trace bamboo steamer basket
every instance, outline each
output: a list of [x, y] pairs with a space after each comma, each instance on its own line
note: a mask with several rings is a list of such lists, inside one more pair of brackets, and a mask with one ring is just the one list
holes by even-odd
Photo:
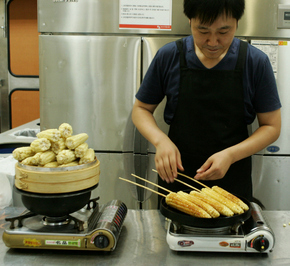
[[15, 166], [15, 187], [21, 190], [34, 193], [56, 194], [57, 193], [66, 193], [78, 191], [86, 189], [98, 184], [99, 180], [100, 170], [100, 163], [97, 159], [90, 163], [85, 164], [76, 166], [67, 167], [51, 168], [44, 168], [24, 165], [18, 162]]

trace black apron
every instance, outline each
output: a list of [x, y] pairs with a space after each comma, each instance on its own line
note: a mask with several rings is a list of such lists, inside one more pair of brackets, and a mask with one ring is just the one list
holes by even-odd
[[[186, 63], [182, 39], [176, 41], [180, 54], [180, 86], [177, 107], [169, 131], [169, 136], [178, 148], [180, 152], [185, 174], [193, 178], [196, 174], [196, 170], [200, 168], [211, 155], [224, 149], [234, 145], [248, 138], [248, 134], [247, 125], [245, 121], [244, 108], [243, 69], [247, 52], [247, 43], [241, 41], [237, 63], [234, 70], [204, 70], [188, 68]], [[215, 185], [219, 186], [239, 196], [252, 200], [251, 161], [251, 157], [247, 157], [231, 165], [223, 179], [212, 181], [207, 181], [199, 180], [204, 184], [211, 187]], [[178, 182], [168, 184], [159, 177], [159, 185], [167, 188], [172, 191], [176, 191], [191, 189], [186, 186]], [[179, 179], [199, 189], [203, 188], [195, 182], [178, 175]], [[159, 191], [164, 193], [164, 189]]]

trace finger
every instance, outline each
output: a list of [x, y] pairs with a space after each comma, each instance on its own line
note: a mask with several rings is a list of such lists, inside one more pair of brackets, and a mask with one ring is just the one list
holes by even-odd
[[158, 174], [163, 181], [166, 181], [166, 176], [164, 171], [163, 166], [160, 162], [161, 161], [161, 162], [163, 161], [159, 160], [155, 157], [155, 163], [156, 169], [158, 173]]
[[222, 176], [218, 174], [219, 173], [215, 171], [210, 169], [211, 170], [204, 171], [206, 172], [196, 174], [196, 176], [194, 178], [197, 180], [217, 180], [222, 178]]
[[184, 169], [182, 165], [181, 156], [178, 150], [173, 156], [170, 156], [169, 160], [171, 172], [171, 174], [170, 178], [171, 182], [174, 182], [175, 178], [177, 178], [178, 174], [178, 169], [182, 171], [184, 171]]
[[183, 167], [180, 153], [178, 153], [177, 160], [177, 166], [179, 170], [184, 171], [184, 167]]
[[159, 175], [162, 180], [167, 182], [168, 184], [170, 181], [167, 177], [166, 173], [163, 167], [157, 166], [156, 165], [156, 169]]
[[207, 173], [203, 172], [204, 173], [197, 173], [194, 177], [194, 179], [199, 180], [210, 180], [211, 177], [212, 176]]
[[167, 169], [167, 173], [170, 180], [170, 182], [174, 182], [174, 180], [177, 176], [177, 166], [176, 162], [175, 157], [170, 157], [168, 163], [168, 165], [166, 169]]
[[162, 180], [168, 182], [166, 183], [170, 183], [171, 181], [170, 177], [168, 175], [168, 171], [166, 166], [165, 165], [164, 160], [161, 160], [156, 162], [156, 169], [158, 173]]
[[177, 168], [175, 158], [170, 157], [172, 158], [167, 158], [164, 162], [164, 166], [169, 182], [174, 182], [174, 180], [177, 175]]
[[206, 171], [211, 167], [212, 163], [210, 160], [208, 160], [195, 172], [200, 173], [202, 173]]

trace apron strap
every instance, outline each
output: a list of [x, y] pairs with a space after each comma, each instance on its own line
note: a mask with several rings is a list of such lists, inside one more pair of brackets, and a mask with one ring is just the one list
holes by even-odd
[[176, 44], [180, 54], [180, 68], [187, 68], [186, 60], [185, 57], [185, 53], [183, 51], [183, 39], [180, 39], [176, 41]]
[[235, 70], [243, 70], [246, 59], [248, 44], [247, 42], [243, 41], [240, 40], [240, 46], [239, 50], [240, 48], [239, 54], [236, 65]]

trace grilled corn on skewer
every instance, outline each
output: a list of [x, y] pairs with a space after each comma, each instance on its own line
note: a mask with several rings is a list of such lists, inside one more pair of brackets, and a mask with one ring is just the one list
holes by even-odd
[[181, 197], [176, 193], [172, 192], [171, 192], [166, 196], [165, 200], [167, 204], [168, 205], [176, 209], [195, 217], [204, 218], [212, 218], [208, 213], [201, 208], [199, 207], [195, 204]]
[[186, 193], [182, 191], [180, 191], [176, 193], [182, 197], [182, 198], [186, 199], [195, 204], [207, 212], [212, 218], [216, 218], [220, 216], [220, 214], [214, 207], [210, 205], [198, 198], [192, 195]]
[[225, 205], [230, 209], [236, 214], [240, 214], [244, 213], [244, 210], [236, 204], [230, 200], [221, 195], [214, 191], [210, 188], [202, 188], [202, 190], [200, 190], [216, 200]]
[[190, 194], [200, 199], [206, 203], [212, 206], [222, 215], [229, 217], [234, 215], [233, 211], [232, 211], [227, 207], [223, 204], [217, 201], [211, 197], [204, 193], [200, 193], [196, 191], [191, 191]]
[[243, 202], [242, 200], [225, 190], [217, 186], [213, 186], [212, 189], [214, 191], [218, 193], [227, 198], [239, 206], [245, 211], [249, 210], [249, 209], [248, 205]]

